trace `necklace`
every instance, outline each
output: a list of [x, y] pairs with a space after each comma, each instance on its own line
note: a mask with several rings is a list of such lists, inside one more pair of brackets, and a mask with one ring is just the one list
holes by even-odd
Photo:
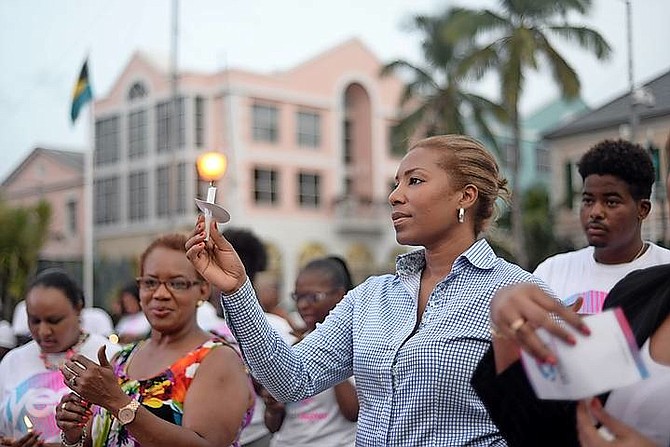
[[636, 260], [641, 257], [645, 250], [647, 246], [647, 243], [645, 242], [644, 241], [640, 250], [630, 262], [632, 262]]
[[81, 332], [76, 343], [64, 352], [58, 353], [50, 353], [40, 352], [40, 358], [43, 362], [46, 369], [52, 371], [59, 370], [61, 366], [79, 352], [79, 350], [83, 344], [89, 337], [89, 333]]

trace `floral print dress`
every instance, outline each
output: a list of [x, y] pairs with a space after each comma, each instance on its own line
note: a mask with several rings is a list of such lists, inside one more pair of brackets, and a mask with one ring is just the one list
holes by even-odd
[[[141, 347], [142, 341], [125, 347], [120, 351], [113, 364], [114, 371], [123, 390], [128, 396], [139, 401], [145, 408], [162, 419], [177, 425], [181, 425], [183, 414], [183, 404], [189, 387], [203, 358], [213, 349], [222, 346], [231, 346], [221, 338], [212, 338], [190, 352], [178, 360], [167, 369], [155, 377], [139, 380], [128, 378], [126, 368], [133, 356]], [[93, 447], [140, 447], [140, 443], [134, 439], [125, 426], [121, 425], [116, 418], [103, 408], [96, 407], [92, 424], [92, 431]], [[253, 406], [247, 411], [240, 427], [240, 431], [249, 424], [253, 410]], [[232, 446], [238, 447], [239, 432]]]

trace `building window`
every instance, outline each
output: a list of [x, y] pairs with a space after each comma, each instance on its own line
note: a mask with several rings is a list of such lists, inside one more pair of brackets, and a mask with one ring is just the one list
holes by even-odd
[[119, 138], [119, 119], [117, 115], [113, 117], [97, 120], [95, 126], [95, 164], [100, 165], [118, 162], [120, 149]]
[[128, 155], [130, 159], [144, 156], [147, 151], [147, 136], [148, 131], [147, 114], [146, 110], [139, 110], [131, 113], [128, 116]]
[[538, 173], [551, 173], [550, 159], [550, 155], [548, 147], [540, 142], [536, 146], [536, 169]]
[[[156, 149], [158, 153], [171, 151], [171, 137], [170, 132], [173, 125], [172, 101], [165, 101], [156, 104]], [[185, 112], [184, 107], [185, 103], [183, 98], [177, 98], [177, 105], [178, 126], [177, 131], [177, 149], [182, 149], [185, 145]]]
[[66, 218], [67, 232], [72, 235], [76, 234], [77, 230], [77, 201], [74, 199], [69, 199], [66, 204]]
[[177, 174], [176, 201], [176, 212], [179, 214], [185, 214], [186, 210], [187, 196], [187, 163], [182, 162], [177, 165], [177, 169], [176, 176]]
[[161, 166], [156, 169], [156, 214], [160, 217], [167, 217], [170, 213], [170, 183], [169, 166]]
[[308, 147], [317, 147], [320, 145], [321, 133], [321, 127], [320, 116], [318, 113], [310, 112], [297, 112], [297, 140], [299, 146]]
[[274, 204], [278, 203], [278, 191], [279, 175], [277, 171], [273, 170], [255, 169], [254, 172], [254, 199], [257, 204]]
[[389, 135], [390, 153], [392, 156], [403, 157], [407, 152], [407, 148], [409, 137], [401, 129], [398, 125], [393, 125], [389, 127]]
[[134, 172], [129, 175], [128, 180], [128, 217], [131, 222], [145, 220], [148, 216], [148, 177], [147, 172]]
[[320, 175], [307, 173], [298, 173], [298, 179], [299, 203], [301, 207], [308, 208], [317, 208], [320, 203]]
[[194, 101], [194, 128], [195, 146], [200, 147], [204, 146], [205, 142], [205, 98], [197, 96]]
[[135, 82], [131, 87], [128, 92], [128, 99], [130, 102], [144, 98], [149, 94], [144, 84], [139, 82]]
[[348, 165], [352, 163], [353, 159], [353, 126], [351, 120], [344, 120], [343, 139], [343, 160], [344, 164]]
[[109, 224], [118, 222], [119, 218], [119, 181], [118, 177], [109, 177], [111, 178], [97, 179], [94, 183], [95, 204], [94, 215], [96, 224]]
[[565, 192], [565, 206], [569, 209], [573, 209], [574, 188], [573, 181], [573, 168], [571, 162], [567, 162], [564, 166]]
[[278, 109], [273, 106], [262, 105], [254, 104], [252, 107], [253, 139], [257, 141], [276, 142], [278, 139]]

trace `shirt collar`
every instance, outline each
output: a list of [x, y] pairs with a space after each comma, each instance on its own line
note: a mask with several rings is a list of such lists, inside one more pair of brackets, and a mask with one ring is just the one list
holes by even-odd
[[[466, 260], [475, 267], [484, 270], [488, 270], [493, 268], [498, 258], [490, 246], [485, 239], [478, 240], [460, 255], [456, 259], [454, 266], [460, 263], [462, 259]], [[407, 276], [415, 274], [421, 271], [425, 266], [425, 249], [420, 249], [405, 254], [399, 255], [396, 261], [396, 267], [398, 275], [403, 276]]]

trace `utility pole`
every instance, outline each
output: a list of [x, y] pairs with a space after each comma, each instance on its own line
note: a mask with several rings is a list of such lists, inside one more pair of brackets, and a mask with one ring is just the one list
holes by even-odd
[[630, 117], [629, 121], [630, 127], [630, 141], [635, 143], [639, 118], [637, 113], [633, 66], [633, 55], [632, 32], [632, 9], [631, 0], [625, 0], [626, 10], [627, 45], [628, 55], [628, 67], [629, 89], [629, 109]]
[[172, 6], [170, 76], [171, 97], [168, 115], [168, 146], [170, 153], [170, 160], [168, 168], [168, 225], [170, 230], [174, 230], [177, 214], [177, 182], [178, 178], [177, 161], [177, 152], [179, 145], [179, 125], [178, 84], [178, 47], [179, 25], [179, 0], [173, 0]]

